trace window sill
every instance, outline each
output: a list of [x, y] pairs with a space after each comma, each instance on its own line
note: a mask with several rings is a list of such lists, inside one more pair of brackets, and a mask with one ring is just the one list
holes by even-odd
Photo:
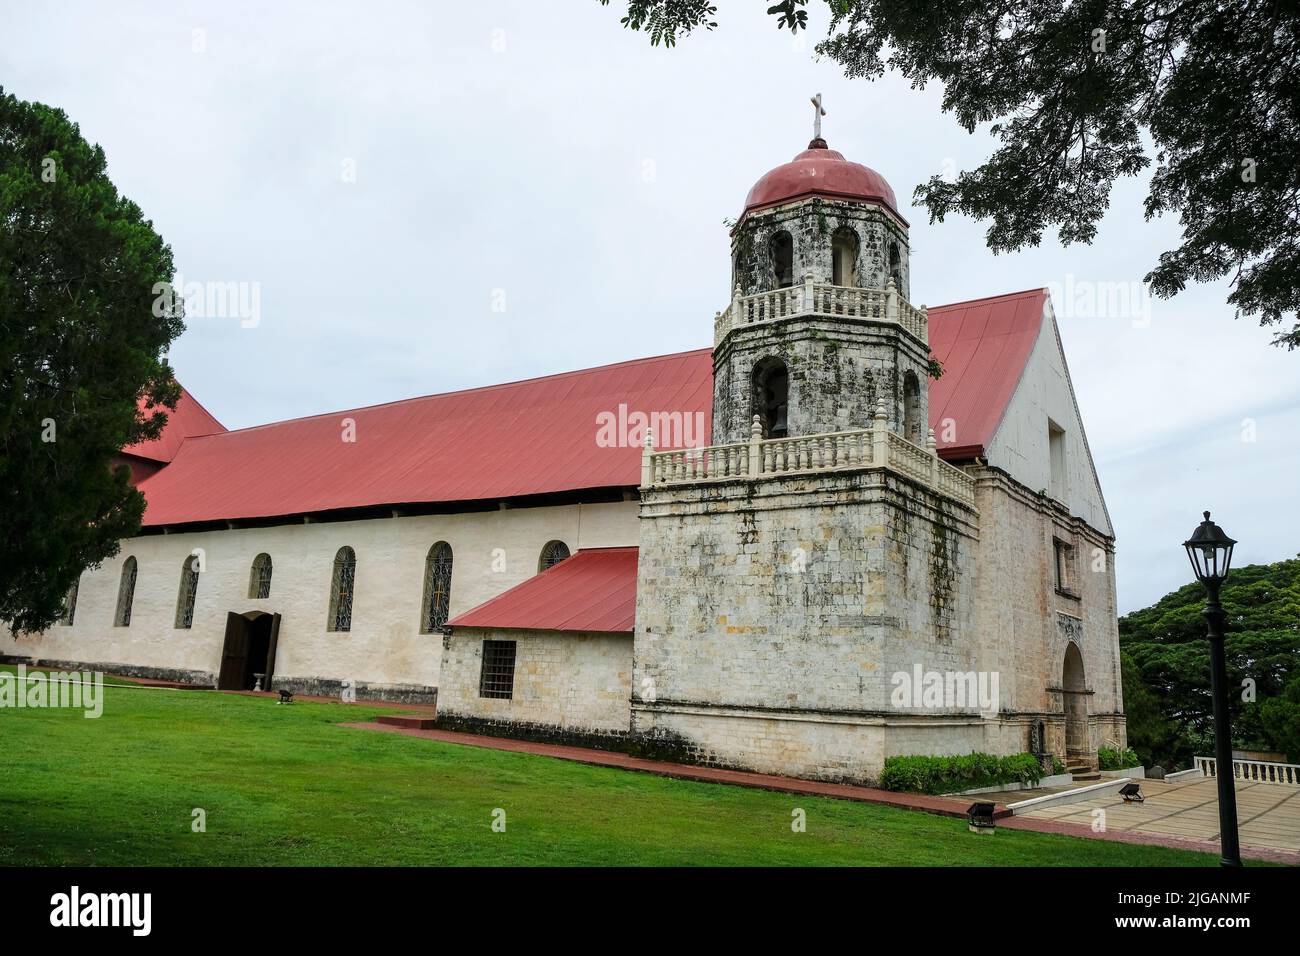
[[1056, 587], [1055, 590], [1056, 595], [1067, 598], [1072, 600], [1081, 602], [1082, 598], [1081, 594], [1072, 590], [1064, 589], [1060, 587]]

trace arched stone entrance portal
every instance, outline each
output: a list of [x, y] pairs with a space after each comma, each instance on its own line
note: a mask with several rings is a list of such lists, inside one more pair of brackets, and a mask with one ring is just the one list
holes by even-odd
[[1088, 703], [1084, 667], [1081, 654], [1076, 644], [1069, 641], [1065, 654], [1062, 681], [1065, 715], [1067, 756], [1090, 756], [1092, 751], [1088, 723]]
[[242, 614], [228, 613], [221, 664], [217, 685], [219, 690], [251, 690], [255, 686], [256, 674], [263, 674], [262, 689], [270, 690], [274, 671], [281, 614], [254, 610]]

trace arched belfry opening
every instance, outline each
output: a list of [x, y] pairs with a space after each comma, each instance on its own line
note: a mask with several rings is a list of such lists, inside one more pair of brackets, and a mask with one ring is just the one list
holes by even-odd
[[794, 283], [793, 240], [789, 232], [781, 229], [771, 237], [769, 244], [774, 288], [780, 288], [791, 287]]
[[766, 358], [756, 364], [753, 374], [753, 414], [760, 416], [763, 438], [782, 438], [788, 435], [789, 374], [785, 363], [778, 358]]
[[859, 249], [859, 240], [856, 232], [848, 227], [841, 227], [835, 231], [831, 241], [832, 263], [832, 284], [837, 286], [854, 287], [858, 286], [857, 264]]
[[900, 293], [904, 290], [902, 271], [902, 257], [899, 243], [896, 241], [891, 241], [889, 247], [889, 276], [894, 282]]
[[1092, 750], [1088, 726], [1088, 704], [1084, 666], [1081, 653], [1077, 645], [1072, 641], [1067, 644], [1063, 666], [1062, 685], [1066, 723], [1066, 755], [1090, 755]]
[[919, 380], [915, 372], [910, 370], [905, 373], [903, 381], [903, 424], [902, 433], [904, 438], [916, 445], [924, 445], [926, 425], [922, 419]]

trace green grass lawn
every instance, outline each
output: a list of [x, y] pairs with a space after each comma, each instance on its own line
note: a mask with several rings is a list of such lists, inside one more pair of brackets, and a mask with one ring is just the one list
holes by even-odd
[[[299, 864], [304, 865], [446, 864], [1025, 865], [1215, 865], [1212, 855], [1002, 829], [992, 839], [969, 834], [964, 821], [887, 807], [697, 783], [337, 726], [341, 722], [370, 719], [383, 711], [339, 703], [276, 704], [274, 700], [208, 692], [107, 688], [103, 717], [85, 720], [79, 711], [0, 709], [0, 864], [123, 865]], [[206, 810], [206, 833], [191, 832], [192, 810]], [[806, 833], [790, 830], [794, 808], [806, 811]], [[505, 810], [506, 832], [492, 830], [493, 811]]]

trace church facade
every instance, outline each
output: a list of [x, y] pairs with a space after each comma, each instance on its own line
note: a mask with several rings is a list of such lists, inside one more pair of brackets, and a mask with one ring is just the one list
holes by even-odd
[[236, 689], [269, 688], [436, 703], [441, 726], [623, 749], [716, 765], [831, 780], [873, 781], [889, 755], [1028, 751], [1088, 764], [1099, 746], [1125, 745], [1113, 568], [1114, 536], [1085, 436], [1048, 293], [1035, 289], [926, 309], [912, 305], [907, 224], [885, 179], [816, 140], [756, 182], [733, 229], [729, 305], [713, 318], [713, 348], [228, 432], [186, 393], [160, 440], [122, 452], [148, 502], [143, 530], [112, 560], [82, 576], [64, 621], [41, 634], [0, 636], [4, 657]]

